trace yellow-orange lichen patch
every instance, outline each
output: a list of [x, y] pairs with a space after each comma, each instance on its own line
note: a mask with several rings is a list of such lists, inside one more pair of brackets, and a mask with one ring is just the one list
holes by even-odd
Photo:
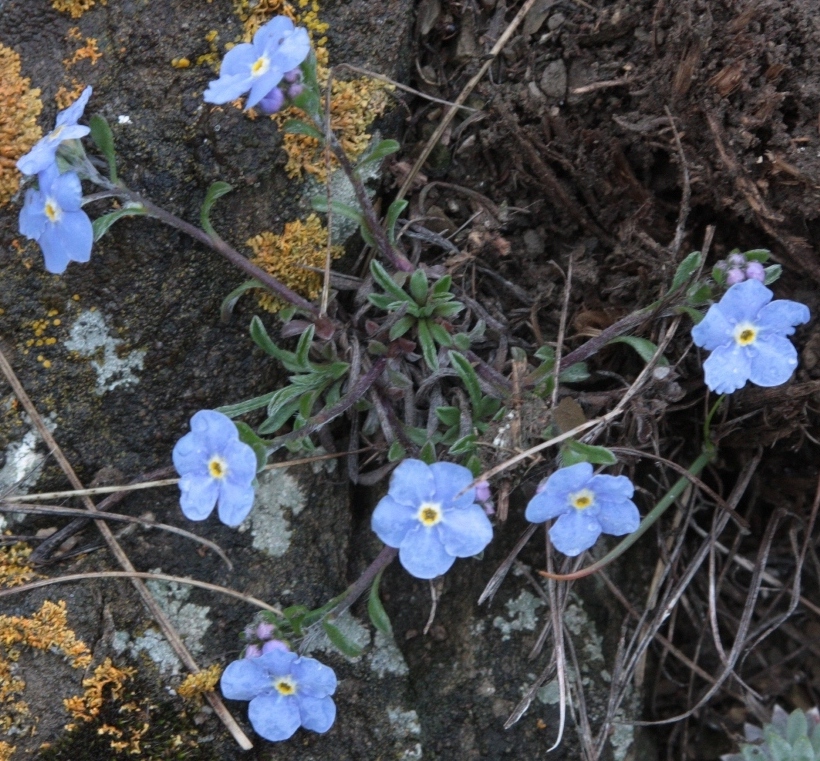
[[16, 746], [12, 746], [4, 741], [0, 741], [0, 761], [10, 761], [16, 749]]
[[64, 110], [78, 99], [85, 87], [85, 85], [74, 78], [72, 78], [71, 88], [61, 85], [55, 95], [55, 102], [60, 110]]
[[0, 547], [0, 587], [9, 588], [21, 585], [33, 580], [39, 576], [28, 563], [28, 558], [31, 553], [31, 547], [22, 543], [18, 543], [10, 546]]
[[214, 690], [222, 672], [222, 668], [218, 663], [213, 665], [195, 674], [189, 674], [177, 689], [177, 694], [184, 699], [201, 702], [203, 694]]
[[[72, 18], [79, 18], [88, 10], [95, 5], [95, 0], [52, 0], [52, 7], [59, 12], [69, 13]], [[106, 0], [100, 0], [100, 5], [106, 5]]]
[[[321, 272], [325, 266], [327, 237], [327, 230], [315, 213], [311, 215], [303, 222], [299, 220], [285, 224], [284, 232], [280, 236], [267, 231], [248, 239], [247, 244], [254, 252], [253, 262], [274, 276], [290, 288], [306, 298], [313, 300], [321, 293], [323, 278]], [[286, 306], [281, 300], [267, 292], [260, 292], [259, 303], [264, 309], [275, 313]], [[332, 246], [331, 257], [337, 260], [343, 253], [342, 246]]]
[[37, 123], [37, 118], [42, 110], [42, 103], [40, 99], [40, 90], [30, 88], [30, 80], [20, 76], [21, 64], [19, 55], [13, 50], [0, 44], [0, 207], [6, 204], [18, 189], [21, 176], [15, 165], [17, 160], [31, 149], [34, 144], [42, 137], [42, 132]]
[[63, 60], [64, 65], [68, 68], [82, 60], [89, 59], [92, 65], [96, 65], [97, 61], [103, 57], [97, 46], [97, 40], [94, 38], [86, 37], [84, 46], [76, 50], [72, 58]]
[[110, 699], [122, 699], [124, 686], [129, 678], [134, 676], [136, 670], [128, 667], [121, 669], [115, 667], [110, 659], [106, 658], [104, 662], [96, 667], [92, 676], [83, 680], [82, 685], [85, 691], [82, 696], [74, 696], [63, 701], [66, 709], [76, 720], [91, 721], [98, 716], [103, 705], [105, 688], [110, 688]]

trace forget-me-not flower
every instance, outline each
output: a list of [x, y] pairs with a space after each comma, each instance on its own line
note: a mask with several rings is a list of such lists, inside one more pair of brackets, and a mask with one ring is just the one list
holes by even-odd
[[63, 141], [83, 137], [91, 132], [89, 127], [77, 124], [92, 93], [92, 86], [87, 86], [77, 100], [66, 109], [57, 115], [55, 129], [36, 143], [30, 152], [21, 157], [17, 162], [17, 167], [23, 174], [32, 175], [40, 173], [55, 163], [56, 152]]
[[527, 505], [525, 516], [530, 522], [537, 523], [556, 518], [549, 532], [552, 543], [563, 554], [574, 557], [593, 546], [602, 533], [619, 536], [634, 532], [640, 524], [640, 516], [636, 505], [631, 501], [634, 491], [633, 483], [626, 476], [593, 475], [593, 466], [587, 462], [581, 462], [555, 471], [543, 484]]
[[767, 387], [780, 385], [789, 379], [797, 364], [797, 351], [786, 337], [793, 334], [796, 325], [808, 322], [810, 315], [807, 306], [791, 300], [772, 300], [773, 292], [756, 279], [749, 279], [728, 289], [718, 304], [712, 304], [702, 321], [692, 329], [694, 344], [712, 352], [704, 363], [706, 385], [715, 393], [731, 393], [743, 387], [748, 380], [757, 385]]
[[38, 175], [38, 189], [29, 188], [26, 193], [25, 202], [19, 216], [19, 230], [23, 235], [38, 242], [43, 252], [47, 271], [56, 274], [64, 273], [69, 261], [89, 262], [93, 240], [93, 226], [88, 216], [82, 209], [82, 192], [80, 179], [74, 171], [60, 175], [56, 163], [52, 163]]
[[250, 446], [240, 441], [238, 431], [232, 420], [222, 413], [210, 410], [201, 410], [191, 418], [191, 431], [179, 440], [173, 449], [173, 463], [180, 475], [181, 507], [186, 517], [194, 521], [207, 519], [217, 502], [219, 519], [228, 526], [237, 527], [247, 516], [253, 506], [254, 496], [253, 483], [257, 468], [256, 454]]
[[380, 500], [372, 517], [372, 529], [386, 545], [399, 549], [400, 562], [409, 573], [417, 578], [430, 579], [446, 572], [453, 564], [456, 557], [468, 557], [480, 553], [492, 539], [492, 527], [483, 509], [476, 503], [475, 488], [468, 488], [473, 480], [472, 473], [465, 467], [450, 463], [436, 463], [430, 466], [419, 460], [409, 459], [402, 462], [393, 472], [387, 495]]
[[275, 648], [257, 657], [241, 659], [228, 665], [221, 677], [221, 689], [224, 696], [229, 699], [250, 701], [248, 715], [254, 730], [266, 740], [280, 741], [289, 739], [300, 726], [318, 733], [329, 731], [335, 719], [336, 707], [331, 697], [337, 687], [337, 679], [332, 669], [309, 657], [301, 657], [287, 649]]
[[292, 21], [284, 16], [277, 16], [261, 27], [254, 36], [252, 43], [243, 43], [235, 46], [226, 54], [221, 66], [219, 79], [210, 82], [203, 99], [210, 103], [221, 104], [228, 103], [249, 91], [246, 108], [252, 108], [275, 88], [285, 75], [304, 61], [310, 53], [310, 42], [307, 30], [301, 27], [295, 27]]

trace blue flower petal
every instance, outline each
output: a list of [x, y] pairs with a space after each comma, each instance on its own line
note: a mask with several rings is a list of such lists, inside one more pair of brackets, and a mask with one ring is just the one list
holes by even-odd
[[609, 501], [617, 502], [631, 499], [634, 493], [634, 486], [627, 476], [595, 475], [587, 486], [594, 492], [596, 499], [596, 503], [603, 503]]
[[[731, 345], [717, 347], [705, 361], [703, 365], [706, 385], [714, 392], [722, 394], [732, 393], [745, 385], [750, 376], [750, 358], [748, 352], [734, 341]], [[742, 285], [746, 282], [758, 282], [756, 281], [745, 281], [739, 285]]]
[[75, 125], [82, 116], [88, 101], [92, 93], [92, 86], [87, 86], [80, 95], [77, 100], [64, 110], [58, 113], [56, 120], [56, 126]]
[[270, 39], [277, 47], [281, 40], [294, 31], [294, 25], [291, 19], [285, 16], [280, 15], [273, 18], [258, 29], [253, 38], [253, 46], [262, 49]]
[[569, 494], [586, 487], [593, 475], [593, 466], [587, 462], [581, 462], [555, 471], [548, 479], [542, 490], [541, 494], [547, 495], [547, 499], [553, 499], [557, 501], [566, 501]]
[[559, 551], [568, 556], [574, 557], [593, 546], [602, 532], [602, 528], [599, 522], [594, 516], [588, 515], [584, 510], [573, 510], [559, 517], [553, 526], [548, 531], [553, 544]]
[[306, 657], [300, 657], [292, 663], [291, 673], [298, 685], [298, 694], [314, 698], [324, 698], [334, 693], [337, 686], [337, 679], [333, 669], [312, 658]]
[[220, 77], [218, 80], [211, 81], [203, 96], [205, 102], [216, 104], [223, 104], [228, 103], [240, 97], [250, 88], [252, 82], [252, 78], [249, 73], [245, 72], [236, 75]]
[[210, 453], [206, 448], [203, 440], [198, 434], [191, 432], [181, 437], [174, 447], [172, 454], [172, 459], [175, 469], [182, 475], [194, 475], [200, 477], [210, 477], [207, 464]]
[[191, 520], [198, 521], [206, 519], [214, 509], [219, 493], [219, 486], [215, 479], [209, 477], [198, 477], [184, 474], [179, 481], [179, 487], [181, 491], [180, 502], [181, 509], [186, 517]]
[[255, 659], [254, 663], [264, 670], [270, 677], [290, 675], [294, 663], [300, 657], [295, 653], [285, 649], [276, 649], [270, 651]]
[[300, 711], [300, 717], [301, 725], [306, 729], [319, 733], [327, 732], [334, 723], [336, 716], [336, 707], [334, 701], [329, 697], [318, 698], [297, 696], [297, 700]]
[[192, 432], [202, 438], [206, 448], [211, 450], [211, 454], [217, 453], [221, 454], [226, 442], [238, 440], [238, 432], [233, 422], [224, 414], [211, 410], [201, 410], [192, 417], [190, 424]]
[[450, 505], [457, 508], [466, 507], [475, 502], [475, 489], [470, 489], [454, 501], [457, 494], [468, 487], [474, 479], [471, 471], [466, 467], [447, 462], [438, 462], [428, 467], [434, 478], [434, 492], [433, 501], [445, 506]]
[[755, 322], [757, 316], [761, 309], [773, 299], [773, 292], [757, 280], [751, 279], [735, 285], [728, 289], [717, 305], [727, 320], [737, 322], [748, 321]]
[[310, 41], [308, 33], [305, 28], [300, 27], [296, 29], [284, 39], [282, 45], [278, 48], [271, 63], [282, 69], [283, 73], [292, 70], [301, 64], [308, 56], [310, 52]]
[[58, 147], [59, 143], [54, 141], [49, 141], [48, 138], [43, 138], [26, 154], [19, 159], [16, 164], [19, 171], [27, 175], [34, 175], [44, 170], [50, 165], [55, 162], [56, 151]]
[[272, 63], [269, 70], [265, 74], [254, 79], [247, 98], [245, 106], [246, 110], [256, 105], [275, 87], [279, 84], [285, 72], [284, 70], [276, 66]]
[[398, 503], [388, 494], [379, 501], [371, 519], [371, 527], [381, 541], [388, 546], [396, 548], [400, 547], [402, 542], [409, 531], [420, 524], [417, 516], [418, 508]]
[[226, 481], [247, 484], [255, 478], [257, 472], [258, 460], [252, 447], [239, 440], [228, 440], [223, 444], [219, 453], [229, 465]]
[[271, 681], [269, 676], [255, 663], [255, 659], [240, 659], [229, 664], [221, 676], [220, 685], [223, 696], [227, 699], [248, 701], [271, 689]]
[[771, 387], [783, 384], [791, 377], [797, 365], [797, 352], [791, 342], [782, 336], [774, 335], [760, 337], [748, 350], [750, 358], [750, 372], [749, 377], [752, 382], [763, 387]]
[[301, 722], [299, 704], [295, 696], [283, 696], [277, 692], [256, 697], [249, 703], [248, 716], [255, 731], [264, 738], [271, 741], [281, 741], [289, 739], [299, 727]]
[[525, 511], [525, 519], [533, 523], [538, 523], [555, 518], [573, 509], [569, 503], [566, 494], [557, 498], [553, 495], [547, 495], [544, 491], [535, 495], [529, 502]]
[[71, 171], [58, 176], [51, 176], [47, 191], [43, 186], [43, 181], [47, 173], [42, 173], [38, 178], [41, 188], [48, 195], [54, 198], [64, 212], [76, 212], [80, 210], [82, 205], [82, 190], [80, 180], [76, 172]]
[[26, 191], [25, 202], [19, 216], [19, 229], [20, 233], [31, 239], [36, 240], [40, 237], [48, 220], [44, 210], [44, 201], [41, 193], [31, 187]]
[[59, 228], [55, 225], [48, 222], [38, 240], [38, 243], [43, 251], [46, 270], [54, 274], [62, 274], [65, 270], [70, 259], [64, 243], [64, 239]]
[[783, 299], [774, 301], [764, 307], [760, 312], [757, 318], [757, 325], [764, 336], [771, 332], [785, 336], [789, 336], [793, 334], [796, 326], [808, 322], [810, 318], [810, 313], [807, 306], [798, 302]]
[[717, 304], [712, 304], [702, 321], [693, 327], [692, 332], [693, 340], [696, 346], [712, 351], [719, 347], [733, 341], [733, 333], [734, 325], [726, 317], [724, 313]]
[[405, 537], [401, 545], [399, 553], [399, 559], [403, 567], [414, 577], [422, 579], [431, 579], [443, 574], [453, 565], [455, 558], [447, 553], [435, 527], [431, 528], [424, 527], [419, 523], [417, 527], [410, 531]]
[[217, 81], [240, 75], [250, 79], [251, 75], [251, 67], [259, 57], [259, 52], [248, 42], [237, 45], [227, 52], [220, 66], [220, 75]]
[[438, 525], [440, 538], [447, 554], [457, 557], [470, 557], [479, 553], [489, 544], [493, 537], [493, 530], [490, 521], [482, 508], [474, 504], [464, 508], [459, 508], [444, 511], [441, 523]]
[[70, 261], [84, 263], [89, 261], [93, 244], [93, 227], [90, 219], [84, 211], [64, 211], [62, 220], [59, 226], [59, 236], [64, 248], [64, 252]]
[[635, 504], [628, 500], [618, 502], [608, 502], [601, 505], [596, 518], [603, 532], [608, 534], [619, 536], [634, 532], [640, 526], [640, 514]]
[[398, 503], [418, 509], [423, 502], [432, 501], [435, 495], [435, 483], [432, 470], [426, 463], [415, 459], [406, 459], [399, 464], [392, 474], [388, 490], [388, 494]]
[[254, 487], [250, 484], [233, 483], [227, 478], [220, 481], [213, 479], [214, 483], [218, 484], [218, 515], [221, 522], [230, 527], [239, 526], [249, 514], [253, 506], [254, 500]]

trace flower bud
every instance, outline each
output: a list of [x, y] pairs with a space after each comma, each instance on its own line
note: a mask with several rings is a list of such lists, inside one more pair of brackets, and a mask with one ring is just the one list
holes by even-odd
[[748, 279], [758, 280], [760, 282], [765, 284], [765, 270], [762, 264], [756, 261], [751, 261], [746, 267], [745, 274]]
[[297, 98], [304, 90], [304, 86], [299, 83], [289, 86], [287, 94], [289, 99], [293, 99]]
[[269, 640], [273, 637], [274, 627], [271, 623], [260, 623], [256, 628], [256, 637], [260, 640]]
[[262, 655], [277, 650], [289, 652], [290, 650], [286, 643], [280, 640], [273, 639], [266, 642], [262, 645], [261, 651]]
[[257, 658], [262, 655], [262, 652], [258, 645], [252, 644], [245, 647], [244, 658], [249, 659]]
[[746, 263], [746, 257], [742, 254], [737, 253], [731, 254], [728, 258], [728, 262], [730, 266], [739, 268], [744, 266]]
[[732, 286], [742, 282], [747, 278], [744, 273], [741, 269], [733, 268], [728, 271], [726, 281], [728, 286]]
[[284, 103], [285, 97], [283, 92], [279, 87], [275, 87], [257, 103], [257, 108], [266, 114], [273, 114], [280, 110]]

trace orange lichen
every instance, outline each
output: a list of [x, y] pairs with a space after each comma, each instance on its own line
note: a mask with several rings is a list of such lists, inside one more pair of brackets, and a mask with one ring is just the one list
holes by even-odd
[[97, 46], [97, 40], [94, 38], [87, 37], [85, 46], [80, 48], [76, 51], [71, 59], [66, 59], [62, 62], [68, 68], [82, 60], [89, 59], [92, 65], [96, 65], [97, 61], [103, 57]]
[[[88, 10], [95, 5], [95, 0], [52, 0], [52, 7], [59, 12], [69, 13], [72, 18], [79, 18]], [[100, 0], [101, 5], [106, 5], [106, 0]]]
[[32, 549], [21, 542], [13, 545], [0, 548], [0, 588], [10, 588], [24, 584], [38, 577], [27, 561]]
[[4, 206], [18, 190], [21, 175], [15, 166], [17, 160], [31, 149], [42, 136], [42, 132], [37, 123], [37, 118], [42, 110], [39, 89], [30, 89], [30, 79], [20, 76], [21, 64], [19, 55], [13, 50], [0, 44], [0, 207]]
[[218, 663], [213, 665], [195, 674], [189, 674], [177, 689], [177, 694], [184, 699], [201, 702], [203, 694], [214, 690], [222, 672], [222, 668]]
[[60, 110], [64, 110], [78, 99], [86, 86], [73, 77], [70, 89], [62, 84], [55, 95], [55, 101]]
[[[63, 701], [66, 709], [76, 720], [91, 721], [99, 715], [105, 699], [103, 694], [106, 688], [110, 688], [110, 699], [120, 699], [123, 694], [124, 685], [137, 671], [132, 668], [126, 668], [120, 669], [114, 666], [109, 657], [104, 662], [96, 667], [92, 676], [83, 680], [82, 685], [85, 689], [83, 695], [71, 697]], [[65, 727], [70, 730], [72, 725]]]
[[9, 761], [16, 750], [16, 746], [12, 746], [5, 742], [0, 740], [0, 761]]
[[[247, 245], [254, 251], [253, 262], [274, 276], [286, 285], [308, 299], [316, 299], [321, 292], [323, 280], [321, 272], [325, 267], [327, 236], [327, 230], [315, 213], [311, 215], [303, 222], [299, 220], [286, 224], [283, 234], [277, 235], [266, 231], [248, 240]], [[276, 313], [287, 305], [270, 293], [264, 292], [259, 297], [259, 303], [264, 309]], [[333, 246], [330, 253], [333, 260], [344, 254], [342, 246]]]

